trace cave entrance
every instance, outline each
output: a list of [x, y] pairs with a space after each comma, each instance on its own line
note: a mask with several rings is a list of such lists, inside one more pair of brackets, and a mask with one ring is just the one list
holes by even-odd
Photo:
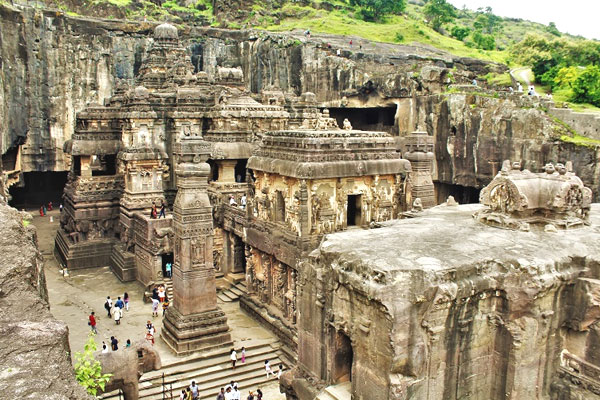
[[247, 159], [238, 159], [234, 168], [235, 178], [236, 183], [241, 183], [246, 182], [246, 173]]
[[332, 379], [334, 384], [351, 381], [352, 376], [353, 352], [351, 341], [349, 337], [342, 331], [336, 331], [334, 339], [334, 352], [332, 374]]
[[460, 204], [470, 204], [479, 203], [479, 199], [480, 189], [466, 186], [442, 183], [435, 183], [434, 186], [435, 188], [437, 204], [444, 203], [450, 195]]
[[[170, 253], [166, 253], [161, 255], [162, 272], [163, 276], [167, 278], [171, 278], [173, 269], [174, 257], [172, 252]], [[169, 262], [171, 265], [171, 271], [169, 274], [166, 267]]]
[[48, 204], [51, 200], [56, 208], [61, 203], [63, 191], [67, 180], [68, 171], [62, 172], [29, 172], [23, 173], [23, 179], [21, 185], [15, 184], [9, 188], [9, 193], [12, 198], [8, 203], [15, 208], [38, 208], [43, 204]]
[[357, 226], [361, 225], [362, 195], [348, 195], [347, 200], [347, 226]]
[[353, 129], [359, 130], [378, 131], [383, 131], [392, 134], [396, 133], [394, 129], [395, 125], [396, 106], [391, 107], [354, 108], [329, 108], [329, 112], [331, 117], [336, 119], [338, 126], [343, 127], [343, 121], [347, 118], [352, 125]]
[[241, 237], [234, 235], [233, 248], [233, 273], [245, 273], [246, 269], [245, 245]]

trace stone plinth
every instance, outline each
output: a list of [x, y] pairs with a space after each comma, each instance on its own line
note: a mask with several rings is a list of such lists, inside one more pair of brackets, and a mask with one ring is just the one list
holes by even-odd
[[213, 238], [212, 211], [207, 190], [210, 167], [206, 162], [211, 146], [197, 137], [193, 136], [184, 139], [176, 145], [175, 151], [180, 161], [177, 171], [177, 180], [178, 190], [174, 205], [173, 222], [175, 237], [173, 275], [173, 305], [167, 311], [161, 336], [176, 354], [184, 354], [216, 346], [227, 346], [232, 343], [225, 315], [216, 305], [216, 295], [215, 272], [213, 264]]

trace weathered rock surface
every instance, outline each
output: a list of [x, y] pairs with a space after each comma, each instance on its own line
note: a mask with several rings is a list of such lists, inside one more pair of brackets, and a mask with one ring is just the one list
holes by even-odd
[[76, 381], [71, 363], [67, 324], [53, 318], [49, 310], [42, 258], [38, 249], [35, 228], [31, 225], [25, 229], [22, 222], [23, 214], [5, 205], [0, 205], [0, 235], [2, 239], [2, 249], [3, 259], [0, 268], [0, 399], [54, 399], [58, 400], [91, 399]]
[[[471, 216], [481, 205], [451, 207], [441, 206], [425, 211], [420, 217], [384, 223], [380, 229], [350, 231], [328, 235], [321, 245], [302, 266], [299, 281], [299, 367], [293, 377], [285, 377], [301, 400], [318, 385], [305, 378], [311, 376], [331, 384], [351, 373], [353, 396], [360, 399], [571, 399], [569, 391], [592, 398], [598, 385], [596, 360], [589, 354], [597, 354], [597, 287], [600, 257], [600, 206], [593, 205], [591, 227], [557, 233], [513, 231], [489, 227], [474, 220]], [[583, 386], [576, 378], [585, 377]], [[345, 347], [343, 338], [352, 345]]]
[[[76, 113], [90, 103], [102, 103], [112, 92], [118, 78], [131, 82], [151, 41], [149, 37], [154, 25], [150, 23], [91, 19], [67, 16], [61, 12], [0, 4], [0, 117], [4, 122], [0, 128], [3, 154], [11, 148], [24, 143], [22, 158], [23, 171], [68, 171], [68, 162], [62, 151], [62, 144], [72, 136]], [[298, 95], [305, 92], [314, 92], [318, 102], [340, 102], [345, 95], [378, 105], [387, 98], [407, 97], [417, 94], [435, 93], [451, 68], [456, 67], [453, 77], [460, 82], [487, 71], [486, 64], [475, 60], [456, 57], [432, 48], [365, 42], [361, 51], [349, 48], [344, 38], [331, 35], [315, 35], [310, 43], [302, 43], [303, 34], [275, 34], [251, 31], [235, 31], [197, 27], [183, 27], [180, 35], [197, 70], [203, 70], [216, 77], [216, 67], [241, 67], [244, 72], [247, 88], [253, 92], [273, 88]], [[425, 68], [422, 81], [416, 78], [414, 72]], [[342, 48], [340, 57], [336, 55], [336, 48]], [[327, 50], [327, 41], [336, 47]]]
[[481, 188], [489, 183], [501, 167], [502, 161], [507, 159], [520, 161], [523, 167], [534, 172], [540, 172], [545, 164], [572, 161], [575, 172], [592, 191], [597, 201], [600, 190], [599, 148], [578, 145], [559, 141], [561, 135], [569, 134], [565, 128], [550, 117], [529, 98], [517, 94], [505, 95], [495, 98], [488, 94], [466, 93], [453, 93], [444, 95], [421, 96], [414, 99], [402, 99], [399, 103], [399, 128], [401, 136], [416, 130], [425, 130], [435, 137], [435, 156], [434, 181], [471, 187]]

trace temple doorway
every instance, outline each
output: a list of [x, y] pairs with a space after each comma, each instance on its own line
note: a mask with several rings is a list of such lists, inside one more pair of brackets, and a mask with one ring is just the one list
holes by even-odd
[[350, 339], [343, 331], [338, 331], [335, 333], [334, 344], [334, 350], [335, 352], [333, 361], [332, 376], [333, 382], [334, 384], [351, 381], [352, 376], [353, 354], [352, 344]]
[[161, 255], [162, 261], [162, 271], [163, 277], [171, 277], [167, 272], [167, 271], [166, 267], [167, 263], [171, 263], [171, 276], [172, 274], [173, 263], [174, 261], [173, 253], [166, 253]]
[[234, 235], [233, 250], [233, 271], [231, 272], [238, 273], [245, 273], [246, 269], [245, 246], [245, 244], [240, 236]]
[[23, 181], [10, 187], [9, 192], [12, 197], [8, 204], [17, 208], [27, 208], [31, 207], [38, 208], [43, 204], [47, 205], [50, 200], [57, 209], [62, 200], [62, 195], [67, 179], [67, 172], [27, 172], [23, 174]]
[[348, 195], [347, 204], [347, 226], [360, 226], [362, 222], [361, 219], [362, 199], [362, 195]]

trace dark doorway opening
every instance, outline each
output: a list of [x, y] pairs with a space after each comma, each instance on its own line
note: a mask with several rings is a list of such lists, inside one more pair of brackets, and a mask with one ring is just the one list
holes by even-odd
[[2, 166], [4, 171], [11, 171], [16, 170], [17, 164], [17, 160], [19, 151], [19, 147], [11, 147], [6, 153], [2, 155]]
[[278, 222], [285, 222], [286, 211], [285, 208], [285, 199], [283, 195], [282, 191], [277, 191], [276, 194], [275, 215], [275, 221]]
[[245, 245], [242, 239], [238, 236], [234, 234], [233, 265], [233, 273], [245, 273], [246, 269]]
[[208, 160], [207, 163], [209, 164], [211, 171], [209, 181], [218, 181], [219, 175], [218, 167], [214, 160]]
[[92, 161], [91, 166], [92, 172], [92, 176], [107, 176], [116, 174], [116, 155], [100, 155], [98, 156], [92, 156]]
[[[173, 253], [166, 253], [161, 255], [162, 263], [162, 269], [163, 277], [170, 278], [171, 278], [172, 274], [173, 262], [174, 260]], [[171, 265], [171, 271], [170, 274], [167, 270], [167, 264], [170, 263]]]
[[396, 106], [391, 107], [356, 108], [330, 108], [329, 111], [331, 117], [336, 119], [338, 126], [343, 127], [343, 121], [347, 118], [354, 129], [359, 130], [384, 131], [393, 134], [395, 133], [394, 128], [395, 124]]
[[9, 193], [12, 198], [8, 204], [16, 208], [27, 208], [31, 207], [38, 208], [42, 205], [52, 201], [56, 208], [61, 203], [63, 191], [67, 180], [67, 171], [62, 172], [27, 172], [23, 174], [23, 178], [24, 186], [14, 185], [9, 188]]
[[434, 185], [436, 194], [437, 204], [443, 203], [447, 200], [448, 196], [453, 196], [456, 201], [460, 204], [468, 204], [479, 203], [479, 195], [481, 189], [459, 185], [448, 184], [444, 183], [435, 183]]
[[362, 195], [348, 195], [347, 204], [347, 226], [358, 226], [362, 224], [361, 218], [362, 200]]
[[350, 339], [344, 332], [338, 331], [335, 333], [334, 344], [335, 354], [333, 362], [333, 382], [337, 384], [338, 383], [351, 381], [352, 379], [353, 351]]
[[246, 182], [246, 175], [247, 159], [238, 159], [236, 163], [234, 170], [235, 170], [235, 179], [237, 183], [241, 183]]

